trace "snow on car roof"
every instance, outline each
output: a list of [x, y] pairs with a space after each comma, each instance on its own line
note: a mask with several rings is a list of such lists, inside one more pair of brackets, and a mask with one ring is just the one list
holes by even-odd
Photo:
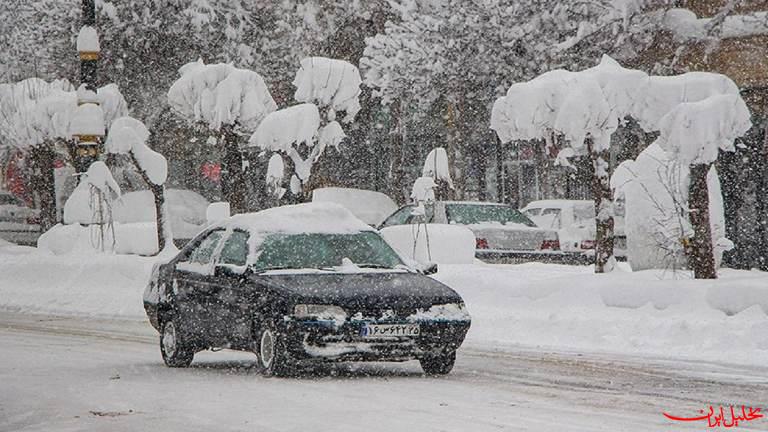
[[290, 234], [311, 233], [346, 234], [375, 230], [357, 218], [348, 210], [338, 204], [322, 202], [300, 204], [277, 207], [257, 212], [235, 215], [219, 224], [224, 227], [238, 228], [246, 230], [252, 233], [286, 233]]

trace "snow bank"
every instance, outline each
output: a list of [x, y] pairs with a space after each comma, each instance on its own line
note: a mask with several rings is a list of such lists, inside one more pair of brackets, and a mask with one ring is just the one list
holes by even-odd
[[718, 38], [726, 39], [768, 34], [768, 27], [765, 22], [768, 18], [768, 12], [758, 12], [747, 15], [738, 15], [728, 14], [716, 30], [710, 31], [713, 18], [698, 18], [696, 14], [688, 9], [678, 8], [673, 8], [664, 12], [662, 24], [665, 30], [670, 31], [678, 41]]
[[380, 232], [382, 236], [402, 257], [422, 263], [434, 262], [440, 264], [464, 264], [473, 263], [475, 259], [475, 235], [466, 227], [457, 225], [439, 224], [416, 224], [412, 225], [402, 225], [383, 228]]
[[152, 267], [160, 258], [148, 258], [132, 255], [89, 254], [85, 255], [55, 255], [33, 248], [12, 247], [17, 253], [9, 253], [11, 249], [0, 248], [0, 308], [18, 311], [107, 317], [144, 318], [142, 294], [148, 282]]
[[213, 130], [219, 130], [222, 125], [238, 123], [247, 130], [254, 130], [266, 115], [278, 108], [261, 76], [253, 71], [236, 68], [230, 64], [205, 64], [201, 59], [196, 62], [188, 63], [179, 69], [181, 77], [170, 87], [168, 94], [168, 101], [172, 108], [182, 116], [193, 122], [203, 121]]
[[[297, 89], [293, 98], [299, 102], [308, 102], [330, 107], [334, 112], [343, 111], [347, 113], [344, 121], [352, 121], [360, 109], [359, 99], [361, 80], [360, 74], [357, 67], [345, 61], [321, 57], [310, 57], [304, 59], [300, 62], [301, 66], [296, 75], [293, 84]], [[332, 114], [328, 120], [334, 120], [336, 114]]]
[[[69, 255], [83, 259], [88, 259], [98, 251], [94, 246], [99, 236], [99, 228], [95, 225], [85, 226], [78, 224], [72, 224], [66, 225], [58, 224], [42, 234], [38, 240], [38, 247], [41, 251], [45, 251], [55, 255]], [[126, 224], [114, 223], [114, 238], [115, 242], [114, 253], [121, 255], [142, 255], [147, 256], [155, 254], [158, 250], [157, 233], [154, 223], [130, 223]], [[111, 232], [107, 231], [106, 243], [111, 244], [112, 238]]]
[[690, 274], [653, 271], [627, 273], [619, 271], [603, 275], [591, 274], [592, 268], [529, 263], [521, 265], [498, 266], [484, 265], [441, 265], [436, 278], [457, 290], [465, 300], [473, 321], [466, 343], [469, 347], [506, 351], [528, 346], [558, 350], [595, 351], [680, 358], [699, 359], [760, 365], [768, 360], [768, 272], [721, 270], [718, 280], [694, 280]]
[[338, 204], [344, 207], [348, 210], [355, 216], [367, 224], [374, 226], [378, 226], [390, 215], [396, 211], [398, 207], [394, 201], [385, 194], [378, 192], [360, 189], [329, 187], [314, 189], [312, 193], [312, 202], [325, 202]]

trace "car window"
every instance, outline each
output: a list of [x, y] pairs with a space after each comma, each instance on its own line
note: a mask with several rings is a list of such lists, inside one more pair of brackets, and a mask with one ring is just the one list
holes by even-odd
[[595, 208], [594, 203], [581, 203], [574, 205], [573, 210], [574, 218], [575, 222], [580, 223], [589, 223], [593, 221], [595, 217]]
[[376, 232], [363, 232], [352, 234], [273, 234], [267, 237], [259, 248], [253, 268], [257, 271], [261, 269], [287, 268], [296, 269], [330, 267], [341, 266], [345, 258], [356, 264], [375, 267], [392, 268], [403, 263], [395, 252]]
[[490, 223], [513, 224], [519, 224], [535, 228], [536, 224], [518, 210], [508, 206], [501, 205], [471, 204], [450, 204], [446, 205], [446, 215], [449, 223], [464, 224], [470, 225], [475, 224]]
[[8, 194], [0, 194], [0, 205], [11, 205], [22, 206], [23, 204], [19, 199], [12, 195]]
[[410, 223], [411, 213], [414, 207], [412, 206], [405, 206], [387, 218], [382, 225], [384, 227], [399, 225], [402, 225]]
[[527, 209], [523, 211], [524, 214], [529, 217], [536, 216], [538, 216], [541, 210], [540, 208], [530, 208], [532, 209]]
[[547, 228], [558, 229], [562, 228], [561, 217], [561, 209], [555, 208], [547, 208], [542, 211], [540, 216], [536, 221], [540, 227]]
[[207, 264], [210, 262], [212, 255], [224, 233], [224, 230], [216, 230], [207, 235], [191, 252], [188, 257], [187, 262], [201, 264]]
[[247, 242], [249, 237], [247, 233], [242, 231], [233, 231], [224, 244], [221, 251], [219, 262], [238, 266], [243, 266], [246, 264], [248, 252], [248, 246]]

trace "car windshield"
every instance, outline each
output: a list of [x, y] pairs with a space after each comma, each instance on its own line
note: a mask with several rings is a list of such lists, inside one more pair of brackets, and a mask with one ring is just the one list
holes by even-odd
[[520, 224], [531, 227], [536, 227], [534, 223], [519, 211], [511, 207], [499, 205], [467, 204], [448, 204], [446, 207], [446, 215], [450, 223], [465, 224], [499, 223], [504, 224]]
[[394, 251], [376, 232], [361, 232], [353, 234], [272, 234], [265, 239], [259, 250], [257, 259], [253, 265], [255, 271], [271, 269], [289, 269], [322, 268], [342, 266], [344, 258], [361, 267], [382, 268], [394, 268], [403, 263]]

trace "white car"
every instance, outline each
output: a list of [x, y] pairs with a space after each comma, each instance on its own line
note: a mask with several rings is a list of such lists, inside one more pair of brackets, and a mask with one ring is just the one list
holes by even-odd
[[[561, 246], [562, 250], [572, 252], [593, 253], [595, 247], [596, 227], [594, 202], [589, 200], [538, 200], [530, 203], [521, 210], [524, 214], [542, 228], [554, 229], [558, 231]], [[626, 258], [626, 237], [624, 233], [624, 206], [617, 202], [614, 207], [615, 216], [614, 221], [615, 240], [614, 255], [619, 259]]]
[[426, 217], [414, 214], [415, 205], [404, 206], [387, 218], [379, 228], [398, 225], [415, 224], [422, 222], [442, 224], [453, 224], [466, 226], [476, 237], [476, 258], [488, 261], [513, 261], [528, 260], [561, 261], [569, 257], [561, 250], [557, 231], [538, 227], [531, 220], [516, 209], [507, 205], [494, 203], [461, 201], [436, 201], [433, 208], [428, 208]]

